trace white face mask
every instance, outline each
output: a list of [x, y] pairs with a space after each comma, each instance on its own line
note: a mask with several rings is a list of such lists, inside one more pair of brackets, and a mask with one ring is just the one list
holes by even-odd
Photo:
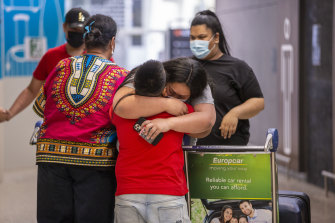
[[194, 56], [198, 58], [198, 59], [202, 59], [208, 56], [211, 51], [212, 51], [215, 46], [215, 43], [211, 49], [208, 49], [209, 43], [214, 37], [216, 35], [213, 35], [210, 40], [196, 40], [190, 41], [190, 48]]

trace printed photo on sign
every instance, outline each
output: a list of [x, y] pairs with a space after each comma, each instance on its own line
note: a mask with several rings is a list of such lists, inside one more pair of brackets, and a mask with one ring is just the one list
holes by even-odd
[[202, 221], [205, 223], [243, 223], [247, 222], [258, 223], [272, 223], [272, 201], [266, 200], [213, 200], [201, 199], [202, 204], [206, 214], [203, 217]]
[[192, 211], [200, 213], [199, 209], [205, 209], [202, 219], [196, 219], [206, 223], [242, 223], [246, 222], [259, 223], [273, 223], [273, 216], [272, 212], [273, 208], [272, 186], [271, 179], [271, 164], [270, 153], [247, 152], [243, 153], [212, 153], [188, 152], [188, 170], [190, 197], [193, 204], [195, 200], [201, 199], [201, 205], [198, 206], [196, 211], [192, 206]]

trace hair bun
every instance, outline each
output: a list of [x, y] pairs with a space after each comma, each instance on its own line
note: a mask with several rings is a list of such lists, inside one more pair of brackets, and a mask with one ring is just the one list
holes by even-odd
[[99, 14], [97, 14], [90, 17], [90, 18], [86, 23], [85, 29], [86, 31], [84, 35], [86, 49], [88, 50], [96, 48], [104, 49], [105, 50], [110, 42], [115, 36], [116, 35], [117, 27], [115, 22], [111, 17]]
[[96, 27], [92, 27], [91, 31], [89, 32], [96, 38], [97, 38], [101, 36], [102, 36], [102, 32], [97, 28]]

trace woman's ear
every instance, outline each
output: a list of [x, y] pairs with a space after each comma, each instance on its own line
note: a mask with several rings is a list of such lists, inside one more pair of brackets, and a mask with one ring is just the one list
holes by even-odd
[[218, 31], [215, 35], [214, 40], [214, 42], [218, 44], [219, 42], [219, 34]]
[[165, 86], [162, 92], [162, 96], [164, 97], [167, 97], [167, 95], [168, 97], [166, 88]]
[[109, 45], [110, 43], [110, 48], [112, 51], [113, 54], [115, 50], [115, 35], [110, 42]]

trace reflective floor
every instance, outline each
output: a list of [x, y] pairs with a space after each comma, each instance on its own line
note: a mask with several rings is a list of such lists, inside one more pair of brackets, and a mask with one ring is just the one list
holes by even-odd
[[309, 195], [311, 203], [311, 217], [312, 223], [321, 222], [334, 222], [335, 217], [335, 213], [334, 209], [335, 205], [335, 194], [328, 191], [328, 197], [326, 197], [324, 189], [305, 182], [296, 178], [292, 177], [289, 178], [285, 175], [279, 174], [278, 178], [279, 190], [286, 190], [299, 191], [304, 192]]
[[[35, 167], [30, 169], [13, 171], [5, 173], [4, 180], [0, 185], [0, 223], [36, 223], [36, 184], [37, 170]], [[323, 189], [315, 186], [293, 177], [288, 178], [286, 175], [280, 173], [278, 177], [279, 187], [280, 190], [288, 190], [301, 191], [307, 193], [311, 200], [311, 210], [312, 222], [333, 222], [335, 215], [334, 206], [335, 208], [335, 194], [330, 192], [328, 198], [326, 197]]]

